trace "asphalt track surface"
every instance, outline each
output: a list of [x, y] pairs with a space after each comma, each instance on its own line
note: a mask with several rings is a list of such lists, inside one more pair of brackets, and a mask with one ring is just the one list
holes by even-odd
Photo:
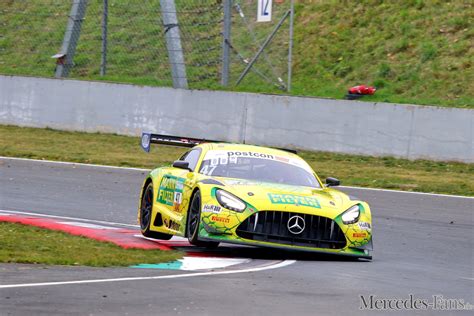
[[[473, 227], [474, 199], [466, 198], [349, 188], [340, 189], [369, 202], [373, 212], [374, 250], [374, 261], [354, 261], [331, 256], [313, 255], [245, 247], [221, 246], [216, 254], [253, 259], [250, 265], [231, 269], [251, 269], [258, 267], [256, 271], [222, 274], [211, 272], [187, 277], [190, 272], [152, 269], [66, 267], [50, 267], [30, 265], [0, 264], [0, 311], [0, 315], [194, 315], [364, 315], [372, 312], [359, 309], [363, 305], [360, 295], [367, 299], [373, 294], [377, 299], [408, 299], [411, 293], [415, 299], [425, 299], [430, 304], [433, 295], [441, 295], [445, 298], [460, 299], [474, 305], [474, 232]], [[146, 172], [141, 170], [117, 169], [0, 158], [0, 209], [53, 215], [135, 225], [139, 189]], [[131, 279], [114, 282], [71, 284], [66, 282], [103, 279], [119, 279], [131, 276]], [[66, 281], [64, 284], [1, 288], [1, 285], [57, 282]], [[419, 311], [410, 310], [391, 312], [396, 315], [433, 314], [433, 309]], [[472, 311], [443, 311], [449, 314], [472, 314]], [[284, 262], [289, 263], [272, 269], [259, 268]]]

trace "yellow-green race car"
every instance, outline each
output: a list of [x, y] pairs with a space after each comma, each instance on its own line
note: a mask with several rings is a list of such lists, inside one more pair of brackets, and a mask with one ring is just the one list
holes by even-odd
[[248, 145], [227, 143], [182, 137], [143, 133], [141, 143], [143, 149], [149, 152], [151, 143], [190, 147], [190, 149], [169, 167], [163, 167], [152, 170], [145, 179], [140, 196], [138, 218], [142, 233], [145, 237], [169, 240], [173, 235], [187, 237], [191, 244], [203, 247], [217, 247], [220, 242], [247, 245], [328, 253], [372, 259], [372, 226], [370, 209], [368, 203], [353, 198], [330, 187], [340, 185], [336, 178], [327, 178], [324, 185], [308, 164], [294, 153], [284, 150]]

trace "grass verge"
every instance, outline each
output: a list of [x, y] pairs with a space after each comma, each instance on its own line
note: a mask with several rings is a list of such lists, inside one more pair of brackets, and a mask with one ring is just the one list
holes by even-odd
[[69, 235], [65, 233], [36, 227], [19, 224], [5, 223], [0, 223], [0, 262], [9, 263], [23, 263], [57, 265], [76, 265], [100, 267], [115, 266], [127, 266], [144, 263], [155, 263], [172, 261], [182, 257], [181, 253], [177, 251], [145, 250], [137, 249], [124, 249], [111, 243], [97, 241], [83, 237]]
[[[343, 185], [404, 190], [409, 191], [426, 192], [474, 196], [474, 164], [420, 160], [413, 161], [388, 157], [373, 157], [322, 152], [302, 152], [298, 154], [309, 163], [321, 178], [333, 176], [342, 180]], [[139, 138], [109, 134], [69, 132], [48, 129], [28, 128], [0, 125], [0, 155], [5, 156], [64, 161], [132, 167], [153, 168], [169, 164], [180, 156], [186, 149], [173, 147], [161, 146], [154, 147], [149, 155], [145, 153], [139, 148]]]

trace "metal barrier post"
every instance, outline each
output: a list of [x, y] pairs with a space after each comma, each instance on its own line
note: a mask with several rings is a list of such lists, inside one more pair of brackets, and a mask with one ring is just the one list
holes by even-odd
[[107, 46], [108, 24], [108, 0], [103, 0], [103, 6], [102, 27], [102, 45], [101, 58], [100, 75], [103, 76], [106, 74], [107, 54]]
[[230, 69], [230, 42], [231, 30], [232, 0], [224, 0], [224, 15], [223, 32], [222, 55], [222, 73], [221, 82], [222, 86], [227, 87], [228, 85]]
[[290, 92], [291, 90], [292, 70], [292, 53], [293, 47], [294, 19], [294, 0], [291, 0], [291, 6], [290, 11], [291, 9], [290, 18], [289, 41], [288, 60], [288, 72], [287, 87], [287, 91]]
[[165, 31], [166, 43], [168, 52], [169, 62], [171, 67], [173, 83], [173, 88], [182, 88], [186, 89], [188, 85], [186, 73], [186, 65], [185, 65], [179, 27], [175, 2], [174, 0], [160, 0], [162, 15]]
[[80, 36], [81, 28], [82, 21], [83, 21], [87, 6], [87, 0], [75, 0], [72, 5], [67, 27], [65, 33], [63, 41], [61, 50], [61, 54], [64, 54], [64, 62], [57, 65], [55, 73], [55, 78], [67, 77], [70, 71], [73, 66], [73, 59], [78, 41]]

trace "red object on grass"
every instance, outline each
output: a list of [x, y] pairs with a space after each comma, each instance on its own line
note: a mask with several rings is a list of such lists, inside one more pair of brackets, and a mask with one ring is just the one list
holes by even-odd
[[359, 85], [357, 86], [351, 87], [348, 92], [351, 94], [368, 95], [372, 95], [376, 92], [376, 88], [371, 86]]

